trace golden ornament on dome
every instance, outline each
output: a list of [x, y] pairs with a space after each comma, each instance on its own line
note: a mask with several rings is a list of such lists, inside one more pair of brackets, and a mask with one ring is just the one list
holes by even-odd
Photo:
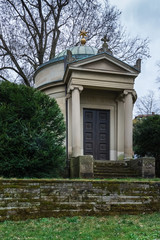
[[81, 44], [84, 45], [85, 45], [86, 41], [85, 37], [87, 37], [87, 32], [85, 30], [81, 30], [80, 32], [80, 36], [82, 36], [81, 40]]

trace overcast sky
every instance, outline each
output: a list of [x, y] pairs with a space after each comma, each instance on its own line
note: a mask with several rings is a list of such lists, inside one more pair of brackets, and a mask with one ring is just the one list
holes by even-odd
[[138, 96], [146, 95], [148, 90], [152, 90], [156, 93], [157, 97], [160, 95], [160, 89], [158, 92], [158, 88], [160, 85], [156, 83], [156, 79], [158, 75], [158, 69], [157, 64], [159, 60], [160, 63], [160, 0], [110, 0], [111, 5], [116, 5], [118, 9], [122, 11], [121, 20], [122, 25], [127, 26], [127, 31], [133, 36], [139, 35], [143, 38], [149, 37], [150, 41], [150, 52], [151, 58], [142, 62], [142, 66], [141, 73], [136, 79], [135, 89], [136, 89]]

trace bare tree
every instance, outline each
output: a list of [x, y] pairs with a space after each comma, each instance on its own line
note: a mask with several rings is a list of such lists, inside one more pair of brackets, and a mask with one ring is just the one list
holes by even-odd
[[129, 63], [133, 63], [138, 58], [145, 58], [149, 56], [148, 41], [147, 39], [140, 39], [137, 35], [134, 39], [127, 36], [125, 31], [119, 23], [120, 12], [115, 6], [111, 6], [106, 0], [101, 4], [96, 0], [0, 0], [0, 20], [1, 24], [0, 31], [0, 79], [21, 82], [29, 86], [34, 84], [33, 81], [33, 75], [38, 66], [50, 59], [54, 57], [57, 52], [72, 45], [79, 45], [79, 40], [78, 36], [81, 29], [84, 29], [88, 31], [88, 44], [99, 47], [101, 45], [100, 38], [105, 35], [110, 39], [109, 46], [115, 56], [119, 57], [120, 59]]
[[[159, 83], [160, 83], [160, 62], [157, 63], [158, 71], [158, 75], [156, 79], [156, 82]], [[160, 88], [159, 87], [159, 89], [160, 89]]]
[[145, 115], [156, 114], [160, 113], [160, 106], [159, 102], [156, 98], [153, 91], [148, 91], [148, 94], [142, 97], [138, 98], [138, 99], [135, 106], [136, 110], [136, 114], [139, 115]]

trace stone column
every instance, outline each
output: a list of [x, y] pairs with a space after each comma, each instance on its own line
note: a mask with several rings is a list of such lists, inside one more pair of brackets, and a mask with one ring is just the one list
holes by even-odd
[[133, 150], [132, 151], [133, 141], [133, 126], [132, 119], [133, 105], [133, 101], [132, 92], [130, 92], [124, 91], [125, 97], [125, 107], [124, 120], [125, 124], [124, 135], [124, 152], [125, 158], [132, 158]]
[[121, 92], [115, 100], [117, 104], [117, 159], [119, 160], [123, 160], [124, 158], [124, 103], [125, 101], [123, 92], [122, 94]]
[[83, 89], [83, 87], [81, 86], [71, 86], [70, 89], [72, 92], [72, 156], [75, 157], [79, 156], [82, 153], [80, 152], [81, 146], [81, 138], [80, 119], [80, 93]]

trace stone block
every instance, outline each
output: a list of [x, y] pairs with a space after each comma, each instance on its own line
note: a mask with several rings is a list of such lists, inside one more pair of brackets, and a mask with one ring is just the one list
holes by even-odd
[[142, 177], [147, 178], [154, 178], [155, 176], [155, 158], [151, 157], [143, 157], [142, 160]]
[[89, 155], [83, 155], [85, 156], [80, 156], [73, 158], [71, 158], [70, 163], [70, 177], [73, 178], [93, 178], [94, 174], [93, 173], [93, 165], [94, 163], [93, 156]]
[[70, 161], [70, 177], [73, 178], [79, 178], [79, 157], [74, 157], [76, 158], [71, 158]]
[[154, 178], [155, 176], [155, 158], [153, 157], [144, 157], [136, 159], [131, 159], [130, 162], [130, 166], [137, 172], [140, 177], [147, 178]]
[[89, 155], [84, 155], [86, 156], [79, 156], [79, 177], [82, 178], [93, 178], [94, 174], [93, 176], [93, 156]]

